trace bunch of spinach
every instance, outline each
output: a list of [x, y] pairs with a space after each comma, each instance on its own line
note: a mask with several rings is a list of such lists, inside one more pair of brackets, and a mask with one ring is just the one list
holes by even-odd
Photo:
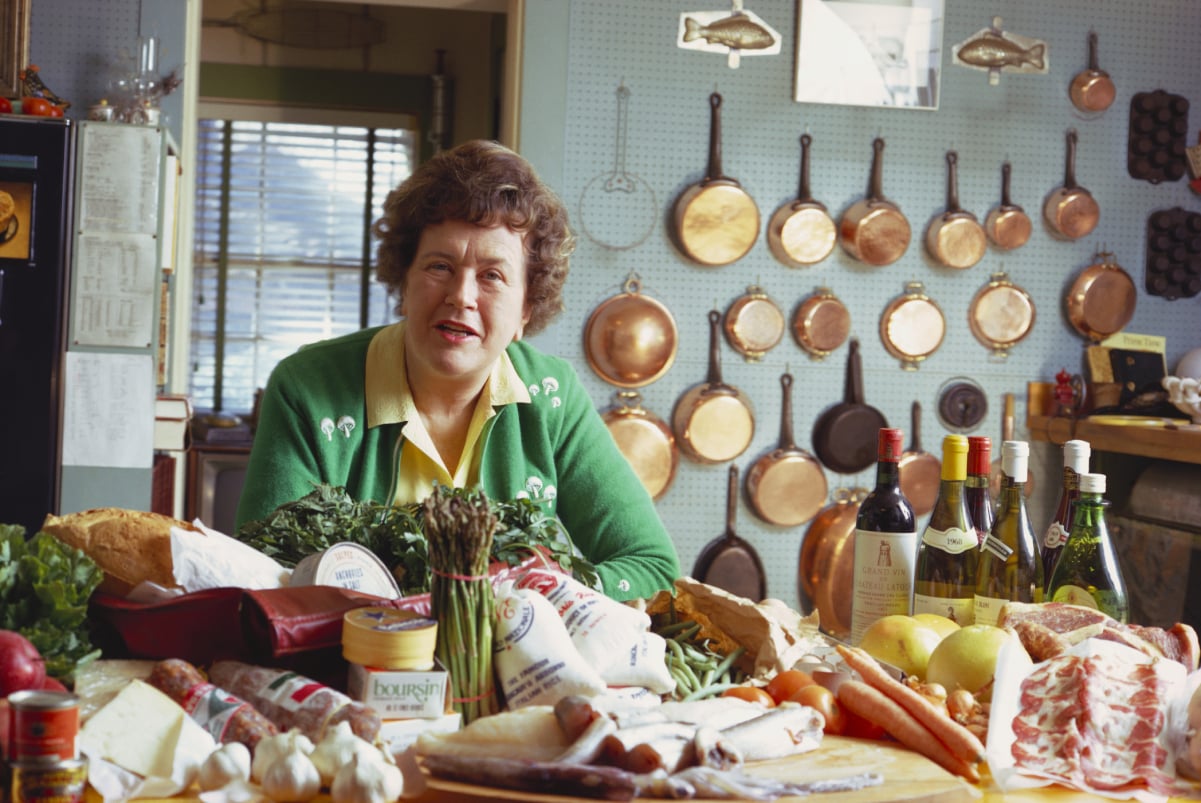
[[27, 542], [25, 528], [19, 525], [0, 524], [0, 628], [20, 632], [35, 646], [45, 661], [47, 674], [65, 682], [72, 681], [76, 668], [100, 656], [100, 651], [92, 648], [85, 626], [89, 597], [102, 580], [102, 572], [94, 561], [84, 553], [41, 531]]
[[[420, 504], [397, 506], [353, 499], [344, 487], [321, 484], [303, 498], [282, 504], [264, 519], [244, 523], [235, 537], [289, 567], [340, 542], [353, 542], [370, 550], [392, 571], [404, 595], [428, 592], [430, 572], [426, 539], [422, 533], [423, 517]], [[558, 519], [547, 515], [529, 499], [519, 498], [507, 501], [490, 501], [500, 522], [493, 537], [491, 559], [515, 566], [539, 549], [586, 586], [600, 589], [600, 580], [594, 566], [577, 552]]]

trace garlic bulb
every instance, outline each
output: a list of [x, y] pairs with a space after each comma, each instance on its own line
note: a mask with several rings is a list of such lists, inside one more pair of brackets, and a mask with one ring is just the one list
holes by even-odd
[[348, 721], [340, 721], [335, 727], [328, 730], [309, 756], [319, 773], [324, 786], [330, 786], [338, 769], [350, 763], [356, 755], [365, 755], [370, 758], [377, 758], [382, 755], [377, 748], [354, 733]]
[[306, 803], [316, 797], [322, 787], [319, 773], [308, 756], [297, 743], [293, 743], [290, 748], [267, 767], [262, 780], [263, 791], [277, 803]]
[[200, 766], [197, 781], [201, 790], [208, 791], [221, 788], [234, 781], [248, 781], [251, 773], [251, 753], [247, 746], [239, 742], [229, 742], [223, 744], [211, 753]]
[[293, 729], [286, 732], [280, 733], [261, 739], [255, 748], [251, 767], [251, 776], [255, 782], [261, 783], [267, 769], [281, 756], [287, 752], [294, 745], [307, 755], [314, 750], [314, 745], [310, 739], [298, 730]]
[[375, 757], [366, 754], [357, 754], [337, 771], [330, 790], [333, 803], [394, 803], [404, 790], [403, 776], [400, 769], [374, 747]]

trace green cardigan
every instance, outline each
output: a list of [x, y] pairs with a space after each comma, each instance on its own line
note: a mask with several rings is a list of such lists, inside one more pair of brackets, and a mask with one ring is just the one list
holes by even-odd
[[[612, 438], [571, 364], [518, 340], [506, 352], [530, 391], [531, 402], [505, 405], [489, 421], [484, 432], [479, 481], [489, 498], [504, 500], [527, 496], [560, 520], [583, 555], [596, 565], [607, 595], [617, 599], [646, 597], [671, 585], [680, 574], [678, 556], [651, 499]], [[353, 497], [385, 503], [394, 497], [394, 476], [403, 440], [403, 423], [367, 428], [364, 387], [367, 348], [378, 327], [309, 345], [281, 361], [272, 373], [261, 402], [255, 438], [237, 516], [237, 524], [266, 517], [280, 505], [308, 494], [318, 482], [345, 487]]]

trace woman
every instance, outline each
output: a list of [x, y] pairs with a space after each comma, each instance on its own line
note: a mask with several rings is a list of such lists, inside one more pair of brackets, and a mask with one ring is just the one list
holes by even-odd
[[390, 194], [373, 231], [379, 239], [377, 274], [397, 296], [403, 321], [306, 346], [275, 367], [262, 399], [256, 436], [238, 512], [238, 523], [265, 517], [280, 505], [304, 496], [318, 483], [344, 485], [355, 498], [402, 505], [422, 500], [437, 482], [458, 487], [481, 486], [489, 498], [503, 500], [527, 496], [561, 521], [578, 549], [595, 565], [608, 595], [618, 599], [644, 597], [669, 586], [679, 574], [678, 556], [645, 489], [616, 446], [570, 363], [541, 353], [521, 339], [543, 329], [563, 308], [561, 293], [573, 244], [564, 206], [518, 154], [492, 142], [473, 141], [435, 156]]

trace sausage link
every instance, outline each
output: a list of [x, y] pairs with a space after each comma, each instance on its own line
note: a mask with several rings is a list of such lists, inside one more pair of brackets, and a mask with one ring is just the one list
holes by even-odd
[[180, 659], [169, 659], [157, 662], [148, 679], [148, 683], [158, 689], [181, 705], [191, 718], [195, 721], [219, 742], [241, 742], [253, 752], [260, 739], [279, 733], [277, 726], [247, 701], [218, 687], [207, 680], [201, 671], [191, 664]]

